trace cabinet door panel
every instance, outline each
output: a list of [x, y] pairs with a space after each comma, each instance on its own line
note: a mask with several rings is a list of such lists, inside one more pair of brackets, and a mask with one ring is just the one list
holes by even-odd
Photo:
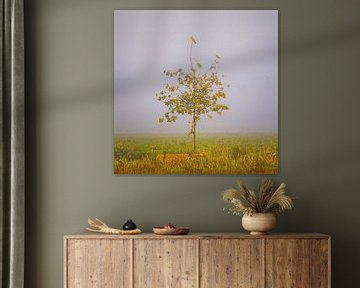
[[130, 240], [81, 240], [72, 239], [67, 241], [67, 274], [65, 287], [70, 288], [127, 288], [131, 287], [131, 253]]
[[330, 256], [329, 245], [329, 240], [325, 239], [313, 239], [310, 243], [310, 288], [327, 288], [329, 284], [330, 266], [331, 265], [329, 260]]
[[176, 287], [183, 288], [193, 288], [197, 287], [197, 277], [198, 273], [197, 264], [197, 240], [193, 239], [148, 239], [140, 240], [134, 240], [134, 288], [172, 288]]
[[259, 239], [205, 239], [200, 241], [200, 287], [225, 288], [258, 288], [263, 287], [264, 283], [263, 241]]
[[309, 253], [310, 240], [304, 239], [266, 239], [266, 288], [286, 288], [290, 287], [295, 288], [300, 288], [309, 287], [310, 258]]

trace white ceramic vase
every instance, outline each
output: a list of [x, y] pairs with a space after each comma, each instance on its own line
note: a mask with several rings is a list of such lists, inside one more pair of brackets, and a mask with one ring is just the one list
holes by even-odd
[[249, 231], [251, 235], [262, 235], [275, 228], [276, 224], [276, 218], [274, 214], [270, 213], [254, 213], [256, 214], [248, 215], [243, 215], [242, 220], [242, 225], [245, 230]]

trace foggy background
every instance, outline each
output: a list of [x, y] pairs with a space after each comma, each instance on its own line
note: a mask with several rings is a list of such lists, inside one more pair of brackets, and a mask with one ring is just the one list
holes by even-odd
[[220, 101], [230, 108], [221, 116], [216, 115], [210, 120], [203, 116], [198, 125], [198, 133], [278, 132], [278, 13], [274, 10], [208, 11], [196, 10], [192, 11], [180, 10], [173, 11], [145, 10], [132, 11], [126, 10], [115, 10], [114, 15], [114, 133], [189, 133], [191, 116], [180, 117], [175, 123], [159, 123], [158, 119], [166, 110], [164, 104], [157, 100], [156, 94], [163, 90], [166, 84], [175, 80], [164, 75], [164, 69], [189, 69], [190, 36], [194, 36], [197, 42], [193, 49], [193, 57], [207, 69], [212, 63], [216, 54], [221, 57], [217, 70], [219, 75], [224, 74], [223, 82], [231, 85], [225, 91], [228, 96]]

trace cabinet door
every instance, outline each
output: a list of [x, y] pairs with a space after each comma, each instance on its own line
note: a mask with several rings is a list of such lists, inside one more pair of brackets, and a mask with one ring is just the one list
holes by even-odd
[[225, 288], [256, 288], [263, 287], [264, 283], [263, 241], [259, 239], [205, 239], [200, 241], [200, 287]]
[[197, 240], [191, 239], [139, 239], [134, 241], [134, 288], [172, 288], [176, 287], [183, 288], [188, 288], [197, 287]]
[[330, 287], [330, 264], [331, 266], [330, 259], [330, 240], [324, 239], [312, 239], [310, 242], [310, 288], [325, 288]]
[[301, 288], [307, 287], [312, 288], [323, 288], [328, 287], [329, 283], [328, 275], [329, 277], [329, 256], [328, 239], [323, 239], [266, 239], [266, 288], [298, 287]]
[[266, 288], [285, 288], [289, 287], [296, 288], [300, 288], [309, 287], [309, 271], [310, 267], [309, 256], [309, 240], [305, 239], [266, 239]]
[[97, 240], [93, 239], [68, 239], [66, 252], [67, 254], [67, 268], [65, 278], [65, 288], [127, 288], [131, 287], [131, 251], [130, 240], [115, 240], [101, 239]]

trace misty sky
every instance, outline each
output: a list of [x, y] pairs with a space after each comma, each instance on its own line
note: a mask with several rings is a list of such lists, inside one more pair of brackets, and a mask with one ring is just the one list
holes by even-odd
[[158, 119], [165, 111], [165, 105], [157, 100], [156, 93], [159, 93], [170, 80], [163, 73], [164, 69], [189, 68], [190, 36], [194, 36], [197, 42], [193, 49], [193, 57], [207, 69], [217, 54], [221, 57], [217, 73], [225, 75], [224, 82], [229, 83], [230, 87], [226, 88], [227, 98], [221, 101], [230, 107], [221, 117], [216, 115], [210, 120], [203, 116], [198, 126], [198, 133], [233, 132], [278, 132], [278, 12], [273, 10], [208, 11], [200, 10], [195, 11], [177, 10], [173, 11], [137, 10], [115, 10], [114, 18], [114, 133], [179, 133], [190, 132], [190, 116], [181, 117], [174, 123], [159, 123]]

